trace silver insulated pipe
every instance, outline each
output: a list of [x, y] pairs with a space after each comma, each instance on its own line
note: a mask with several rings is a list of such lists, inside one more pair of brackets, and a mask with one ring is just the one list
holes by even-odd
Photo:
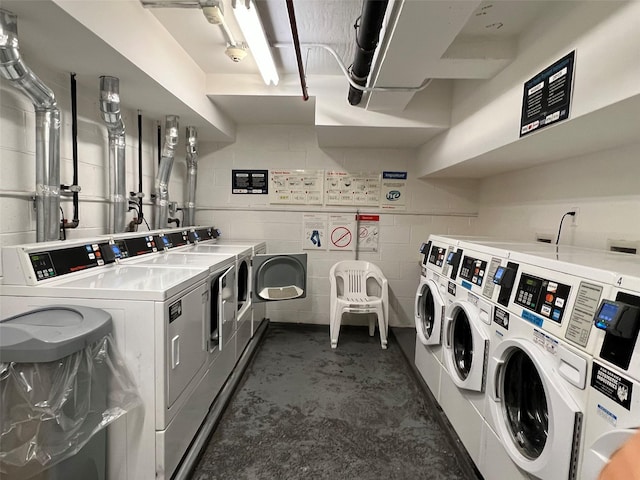
[[0, 75], [28, 97], [34, 105], [36, 122], [36, 240], [40, 242], [60, 239], [60, 112], [57, 106], [54, 93], [25, 65], [19, 51], [17, 27], [17, 16], [5, 10], [0, 10]]
[[154, 229], [158, 229], [166, 227], [168, 218], [169, 198], [168, 187], [175, 154], [175, 148], [178, 142], [178, 128], [179, 116], [171, 115], [167, 115], [165, 122], [165, 139], [162, 151], [162, 155], [154, 186]]
[[192, 126], [186, 127], [186, 152], [187, 174], [187, 197], [184, 221], [184, 226], [191, 226], [195, 225], [195, 216], [197, 177], [198, 145], [197, 134], [197, 128]]
[[125, 151], [126, 146], [125, 127], [121, 116], [119, 90], [119, 79], [111, 76], [100, 76], [100, 108], [101, 116], [107, 127], [109, 144], [109, 201], [108, 233], [120, 233], [126, 231], [126, 216], [128, 201], [126, 194], [126, 174]]

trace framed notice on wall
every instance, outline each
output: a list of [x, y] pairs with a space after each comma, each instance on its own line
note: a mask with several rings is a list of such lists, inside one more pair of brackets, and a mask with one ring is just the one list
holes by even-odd
[[232, 172], [232, 194], [268, 194], [268, 170], [238, 170], [234, 169]]
[[271, 170], [269, 178], [269, 203], [274, 204], [320, 205], [323, 203], [323, 186], [324, 170]]
[[574, 68], [575, 50], [539, 73], [524, 84], [520, 131], [521, 137], [569, 117]]

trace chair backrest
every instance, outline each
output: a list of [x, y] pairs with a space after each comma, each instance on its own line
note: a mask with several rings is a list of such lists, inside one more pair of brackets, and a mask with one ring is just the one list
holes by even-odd
[[[385, 296], [387, 280], [379, 267], [371, 262], [358, 260], [344, 260], [333, 265], [330, 271], [331, 293], [332, 297], [356, 295], [357, 296]], [[371, 283], [370, 279], [376, 281]]]

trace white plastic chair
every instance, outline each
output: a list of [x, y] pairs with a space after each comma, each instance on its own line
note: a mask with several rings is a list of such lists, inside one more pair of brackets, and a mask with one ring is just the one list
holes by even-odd
[[[377, 317], [382, 348], [387, 349], [388, 317], [388, 281], [378, 266], [366, 261], [349, 260], [339, 262], [332, 266], [329, 276], [331, 287], [330, 300], [330, 328], [331, 346], [334, 350], [337, 346], [342, 316], [345, 313], [370, 314], [375, 313]], [[372, 337], [375, 332], [374, 318], [369, 319], [369, 333]]]

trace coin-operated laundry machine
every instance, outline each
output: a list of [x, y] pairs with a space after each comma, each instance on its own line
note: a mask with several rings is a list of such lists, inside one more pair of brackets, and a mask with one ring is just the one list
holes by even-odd
[[143, 415], [127, 416], [126, 422], [118, 421], [108, 428], [108, 464], [109, 479], [150, 480], [170, 478], [180, 460], [187, 451], [211, 404], [210, 369], [206, 339], [210, 323], [207, 317], [208, 267], [180, 267], [121, 265], [114, 263], [116, 254], [121, 245], [82, 240], [7, 247], [2, 249], [4, 278], [0, 290], [0, 316], [9, 316], [46, 305], [73, 304], [100, 308], [112, 316], [115, 341], [138, 386], [144, 407]]
[[[508, 260], [519, 267], [508, 307], [509, 329], [493, 351], [489, 363], [488, 386], [490, 415], [488, 421], [498, 438], [485, 437], [488, 451], [498, 449], [497, 442], [503, 448], [512, 464], [516, 466], [523, 476], [549, 480], [560, 478], [579, 478], [580, 464], [584, 447], [584, 422], [587, 410], [588, 386], [595, 340], [591, 321], [601, 297], [609, 292], [616, 273], [604, 268], [595, 268], [593, 260], [584, 255], [547, 255], [543, 252], [523, 253], [527, 246], [514, 245]], [[495, 458], [487, 457], [484, 462], [493, 467], [493, 473], [484, 478], [500, 478], [501, 466]]]
[[[211, 368], [210, 378], [212, 395], [215, 396], [231, 373], [236, 362], [236, 297], [235, 293], [236, 283], [236, 257], [231, 254], [218, 254], [190, 253], [189, 250], [165, 248], [163, 233], [159, 235], [151, 237], [151, 244], [158, 253], [144, 254], [130, 256], [126, 246], [121, 244], [118, 234], [112, 239], [112, 247], [117, 248], [116, 262], [122, 265], [166, 267], [170, 269], [188, 267], [207, 267], [209, 272], [206, 282], [208, 292], [206, 300], [206, 309], [207, 327], [204, 334], [204, 340], [209, 355], [208, 361]], [[133, 238], [126, 238], [126, 244], [138, 241]]]
[[[420, 251], [423, 255], [420, 280], [416, 293], [414, 314], [416, 329], [415, 365], [428, 387], [436, 401], [440, 402], [440, 383], [443, 366], [442, 361], [442, 334], [445, 308], [455, 297], [455, 285], [443, 273], [447, 251], [454, 247], [449, 244], [433, 240], [431, 238], [421, 246]], [[448, 290], [451, 283], [453, 291]]]
[[597, 346], [589, 384], [589, 394], [587, 412], [585, 423], [585, 447], [581, 475], [581, 480], [596, 480], [601, 470], [609, 461], [614, 452], [640, 430], [640, 345], [638, 340], [640, 328], [640, 260], [627, 255], [619, 269], [620, 274], [609, 296], [602, 300], [594, 317], [594, 323], [597, 329]]
[[238, 358], [245, 348], [252, 336], [251, 327], [252, 316], [251, 281], [251, 266], [253, 253], [251, 245], [237, 246], [220, 245], [207, 243], [198, 243], [180, 250], [186, 253], [201, 254], [205, 253], [210, 254], [222, 254], [231, 255], [235, 258], [236, 280], [235, 288], [237, 313], [236, 318], [236, 357]]
[[[263, 255], [267, 253], [266, 242], [262, 241], [231, 240], [218, 237], [216, 241], [217, 245], [241, 247], [251, 247], [252, 251], [252, 260], [248, 267], [248, 272], [245, 267], [238, 273], [239, 277], [238, 284], [247, 286], [239, 295], [239, 299], [247, 297], [250, 300], [253, 287], [253, 258], [258, 255]], [[251, 336], [253, 336], [261, 322], [266, 318], [266, 302], [251, 302]]]
[[481, 458], [482, 432], [484, 427], [486, 414], [486, 380], [489, 354], [496, 333], [493, 328], [494, 304], [493, 299], [498, 297], [498, 289], [490, 277], [490, 272], [494, 272], [500, 265], [506, 265], [508, 252], [497, 249], [472, 249], [470, 245], [458, 242], [457, 249], [450, 254], [449, 263], [459, 265], [458, 272], [455, 281], [457, 288], [455, 300], [447, 306], [445, 313], [443, 340], [443, 363], [445, 367], [441, 381], [441, 406], [473, 461], [478, 465]]

